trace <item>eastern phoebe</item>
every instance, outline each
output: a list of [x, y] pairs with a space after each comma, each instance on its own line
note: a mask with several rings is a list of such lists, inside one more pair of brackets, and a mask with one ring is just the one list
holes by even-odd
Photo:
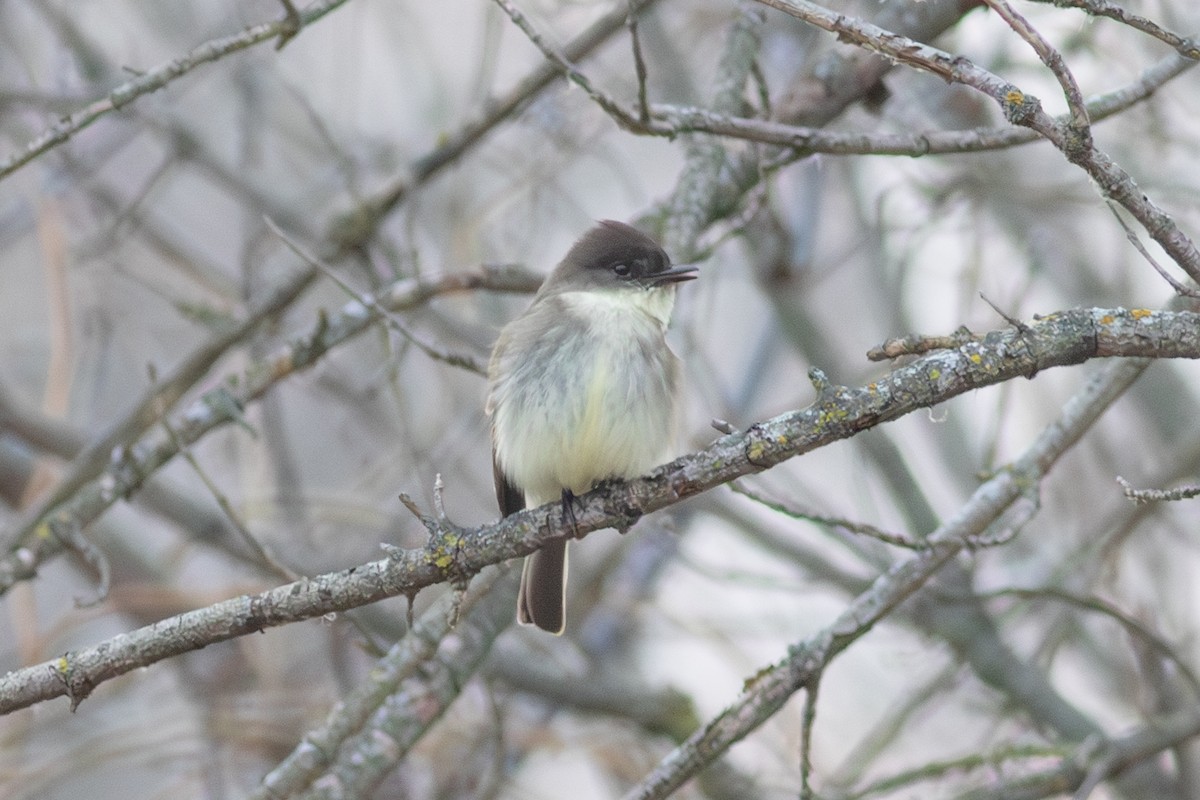
[[[503, 328], [490, 358], [486, 410], [490, 418], [495, 487], [502, 516], [561, 498], [568, 515], [572, 498], [611, 478], [638, 477], [667, 458], [673, 440], [678, 360], [665, 341], [677, 283], [696, 278], [695, 266], [672, 267], [668, 256], [651, 238], [626, 224], [606, 219], [582, 236], [545, 280], [526, 312]], [[525, 560], [518, 601], [518, 621], [558, 634], [564, 630], [567, 542], [556, 539]]]

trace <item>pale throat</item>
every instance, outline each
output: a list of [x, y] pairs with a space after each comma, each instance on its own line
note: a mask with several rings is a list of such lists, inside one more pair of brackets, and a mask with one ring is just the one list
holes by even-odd
[[625, 315], [631, 312], [641, 312], [655, 321], [663, 331], [668, 327], [675, 300], [675, 292], [673, 288], [656, 287], [647, 289], [621, 288], [564, 292], [560, 295], [562, 302], [585, 318], [594, 319]]

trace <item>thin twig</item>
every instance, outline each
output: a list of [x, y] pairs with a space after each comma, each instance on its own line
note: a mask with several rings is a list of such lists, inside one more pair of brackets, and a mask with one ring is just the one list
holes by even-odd
[[1065, 787], [1076, 788], [1076, 797], [1084, 796], [1094, 788], [1094, 781], [1112, 777], [1136, 764], [1193, 739], [1200, 731], [1200, 714], [1192, 707], [1150, 720], [1122, 736], [1105, 741], [1097, 737], [1086, 740], [1055, 764], [1038, 772], [1023, 770], [1010, 778], [994, 775], [988, 777], [983, 787], [959, 795], [959, 800], [1008, 800], [1014, 797], [1062, 797]]
[[836, 516], [818, 514], [789, 506], [780, 501], [769, 499], [749, 488], [739, 481], [734, 481], [729, 484], [731, 490], [763, 506], [793, 519], [803, 520], [827, 527], [839, 528], [848, 532], [861, 534], [893, 546], [909, 549], [923, 549], [926, 545], [920, 540], [896, 533], [885, 531], [875, 526]]
[[454, 353], [440, 349], [426, 342], [408, 328], [399, 317], [380, 303], [374, 296], [358, 292], [338, 275], [334, 268], [320, 259], [291, 238], [271, 218], [264, 218], [265, 224], [285, 245], [291, 251], [311, 266], [318, 269], [333, 281], [350, 297], [375, 311], [390, 327], [397, 331], [420, 350], [432, 359], [486, 377], [486, 369], [472, 356], [461, 353]]
[[635, 67], [635, 71], [638, 84], [638, 101], [639, 119], [643, 124], [649, 121], [650, 115], [647, 92], [647, 70], [642, 50], [638, 26], [638, 18], [632, 0], [629, 0], [628, 5], [627, 27], [630, 34]]
[[[183, 458], [187, 461], [246, 545], [252, 550], [262, 564], [280, 578], [287, 581], [297, 581], [300, 575], [275, 559], [273, 555], [247, 527], [224, 493], [211, 478], [196, 458], [189, 444], [182, 439], [168, 418], [166, 407], [161, 407], [157, 410], [160, 416], [159, 422], [175, 444]], [[151, 365], [148, 369], [151, 382], [156, 384], [157, 378], [156, 372]]]
[[1028, 332], [1030, 328], [1025, 323], [1002, 309], [981, 291], [978, 296], [999, 316], [1019, 331]]
[[[241, 409], [255, 401], [287, 377], [315, 365], [326, 353], [371, 328], [377, 313], [354, 300], [336, 314], [319, 313], [309, 329], [290, 338], [287, 344], [267, 357], [253, 362], [242, 372], [231, 374], [174, 418], [176, 430], [182, 440], [191, 443], [224, 425], [241, 422]], [[157, 436], [149, 429], [135, 443], [115, 449], [122, 457], [101, 459], [97, 465], [100, 472], [94, 473], [56, 507], [56, 515], [68, 517], [84, 527], [138, 488], [144, 480], [179, 453], [174, 443], [167, 435]], [[385, 309], [398, 310], [418, 306], [439, 295], [482, 289], [504, 292], [533, 292], [540, 283], [540, 276], [502, 266], [446, 275], [428, 280], [402, 279], [372, 295]], [[63, 551], [63, 542], [38, 534], [45, 522], [43, 516], [23, 517], [23, 523], [0, 557], [0, 595], [17, 582], [33, 576], [40, 565]], [[153, 426], [158, 418], [149, 414], [149, 425]]]
[[1070, 126], [1057, 121], [1042, 109], [1040, 101], [1009, 82], [969, 61], [855, 18], [831, 11], [806, 0], [757, 0], [837, 35], [841, 41], [856, 45], [952, 82], [969, 86], [993, 98], [1011, 123], [1034, 130], [1063, 152], [1068, 160], [1085, 171], [1093, 180], [1104, 198], [1114, 200], [1131, 213], [1189, 276], [1200, 283], [1200, 253], [1195, 244], [1178, 226], [1172, 217], [1156, 205], [1138, 186], [1131, 176], [1106, 154], [1091, 145], [1085, 146]]
[[1138, 489], [1121, 476], [1117, 476], [1116, 480], [1123, 490], [1125, 496], [1138, 504], [1153, 502], [1172, 502], [1195, 498], [1200, 495], [1200, 486], [1192, 485], [1178, 487], [1171, 489]]
[[1179, 295], [1193, 298], [1200, 297], [1200, 290], [1187, 286], [1172, 276], [1152, 255], [1141, 241], [1136, 231], [1127, 223], [1114, 203], [1110, 201], [1106, 204], [1125, 233], [1127, 239], [1137, 251], [1170, 286]]
[[818, 670], [806, 684], [801, 731], [800, 772], [801, 777], [800, 800], [813, 800], [814, 796], [811, 785], [812, 765], [811, 757], [813, 732], [815, 724], [816, 708], [820, 684], [821, 674]]
[[302, 28], [304, 23], [303, 19], [291, 0], [279, 0], [284, 8], [285, 15], [284, 19], [285, 25], [279, 36], [275, 49], [280, 51], [293, 38], [299, 33]]
[[984, 0], [984, 2], [1030, 45], [1037, 55], [1055, 76], [1063, 90], [1068, 105], [1071, 129], [1080, 140], [1077, 146], [1091, 147], [1090, 121], [1079, 85], [1062, 56], [1024, 17], [1013, 9], [1006, 0]]
[[[208, 41], [191, 50], [187, 55], [159, 65], [139, 74], [136, 78], [115, 88], [105, 97], [63, 118], [28, 143], [19, 151], [0, 162], [0, 181], [39, 156], [68, 140], [103, 116], [118, 110], [139, 98], [160, 89], [203, 64], [214, 62], [230, 54], [274, 38], [286, 32], [292, 23], [285, 18], [252, 26], [237, 34]], [[348, 0], [318, 0], [305, 9], [301, 16], [302, 25], [309, 25], [344, 4]]]
[[1132, 13], [1108, 0], [1032, 0], [1032, 2], [1051, 4], [1058, 7], [1080, 9], [1094, 16], [1110, 18], [1160, 40], [1176, 50], [1180, 55], [1193, 61], [1200, 60], [1200, 47], [1193, 38], [1185, 37], [1163, 28], [1152, 20]]
[[1047, 599], [1063, 603], [1081, 609], [1098, 613], [1111, 618], [1133, 636], [1145, 642], [1155, 651], [1173, 663], [1197, 699], [1200, 700], [1200, 679], [1168, 642], [1140, 622], [1110, 603], [1097, 597], [1080, 596], [1056, 587], [1036, 588], [1011, 588], [975, 593], [974, 598], [985, 599], [1004, 597], [1017, 597], [1025, 599]]
[[979, 487], [965, 505], [953, 516], [926, 537], [931, 548], [916, 553], [879, 576], [868, 590], [860, 594], [832, 624], [790, 648], [784, 659], [754, 675], [735, 702], [705, 724], [661, 761], [659, 766], [624, 796], [625, 800], [657, 800], [668, 797], [699, 770], [774, 715], [778, 709], [874, 625], [925, 584], [947, 562], [957, 554], [1048, 474], [1056, 462], [1087, 432], [1143, 370], [1146, 362], [1133, 365], [1116, 364], [1097, 374], [1066, 403], [1058, 419], [1048, 426], [1016, 462]]
[[1037, 745], [1026, 745], [1022, 744], [995, 748], [979, 753], [974, 753], [957, 758], [931, 762], [878, 779], [855, 791], [845, 795], [845, 800], [861, 800], [872, 795], [893, 794], [901, 789], [913, 790], [913, 784], [945, 777], [950, 774], [968, 771], [985, 771], [989, 773], [1019, 772], [1024, 765], [1011, 763], [1018, 760], [1042, 761], [1046, 759], [1064, 756], [1069, 750], [1061, 746]]
[[111, 564], [105, 553], [86, 537], [77, 521], [65, 518], [56, 518], [49, 521], [47, 527], [50, 535], [63, 546], [78, 555], [84, 562], [94, 569], [97, 575], [97, 587], [94, 595], [89, 598], [75, 597], [75, 605], [79, 608], [94, 607], [108, 597], [111, 585]]
[[644, 128], [640, 119], [622, 106], [619, 102], [595, 86], [590, 79], [570, 62], [565, 55], [552, 45], [548, 41], [517, 6], [510, 0], [495, 0], [498, 6], [508, 15], [510, 19], [542, 53], [545, 57], [559, 68], [567, 78], [578, 86], [616, 121], [624, 127], [636, 130]]
[[[561, 73], [559, 64], [543, 60], [509, 91], [489, 104], [481, 117], [471, 120], [435, 148], [411, 162], [401, 176], [391, 180], [378, 192], [363, 202], [360, 207], [335, 222], [332, 236], [344, 246], [354, 247], [366, 241], [377, 223], [407, 198], [413, 190], [426, 182], [457, 161], [496, 127], [516, 117], [518, 111], [540, 92], [552, 84]], [[562, 47], [562, 54], [569, 61], [578, 61], [591, 53], [625, 25], [629, 8], [618, 6]], [[630, 0], [639, 13], [661, 0]]]

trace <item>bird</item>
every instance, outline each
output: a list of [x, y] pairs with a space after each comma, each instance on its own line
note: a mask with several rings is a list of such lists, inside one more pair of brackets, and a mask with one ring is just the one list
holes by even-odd
[[[674, 441], [680, 362], [665, 340], [678, 284], [698, 277], [695, 265], [673, 266], [666, 252], [648, 235], [625, 223], [603, 219], [579, 238], [543, 282], [527, 310], [501, 329], [489, 360], [485, 410], [489, 418], [494, 480], [499, 509], [504, 518], [523, 509], [561, 500], [564, 516], [571, 515], [573, 498], [608, 480], [636, 478], [667, 459]], [[555, 538], [524, 560], [517, 607], [517, 621], [560, 635], [566, 626], [567, 541]]]

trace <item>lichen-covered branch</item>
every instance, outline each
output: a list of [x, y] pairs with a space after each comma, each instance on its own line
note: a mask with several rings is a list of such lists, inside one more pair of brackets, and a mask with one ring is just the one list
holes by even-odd
[[[645, 478], [597, 489], [583, 497], [572, 526], [564, 523], [556, 504], [515, 514], [498, 523], [470, 530], [449, 530], [427, 546], [349, 570], [306, 579], [254, 596], [236, 598], [167, 619], [92, 647], [80, 649], [53, 661], [19, 670], [0, 679], [0, 714], [61, 695], [80, 701], [100, 682], [175, 655], [252, 632], [413, 592], [533, 552], [553, 538], [613, 527], [625, 529], [642, 516], [742, 476], [766, 470], [785, 461], [922, 408], [928, 408], [972, 390], [1018, 378], [1031, 378], [1042, 370], [1104, 357], [1200, 358], [1200, 313], [1115, 309], [1081, 309], [1049, 315], [1021, 328], [996, 331], [955, 349], [932, 353], [859, 388], [833, 386], [814, 372], [819, 397], [809, 407], [784, 414], [716, 440], [711, 446], [662, 466]], [[935, 537], [930, 548], [910, 561], [913, 575], [931, 575], [945, 549]], [[955, 551], [965, 543], [961, 521], [949, 547]], [[145, 454], [160, 465], [170, 454], [156, 451]], [[1003, 494], [997, 513], [1016, 499]], [[210, 426], [228, 417], [203, 417]], [[879, 580], [900, 580], [890, 572]], [[1004, 482], [1005, 492], [1016, 487]]]

